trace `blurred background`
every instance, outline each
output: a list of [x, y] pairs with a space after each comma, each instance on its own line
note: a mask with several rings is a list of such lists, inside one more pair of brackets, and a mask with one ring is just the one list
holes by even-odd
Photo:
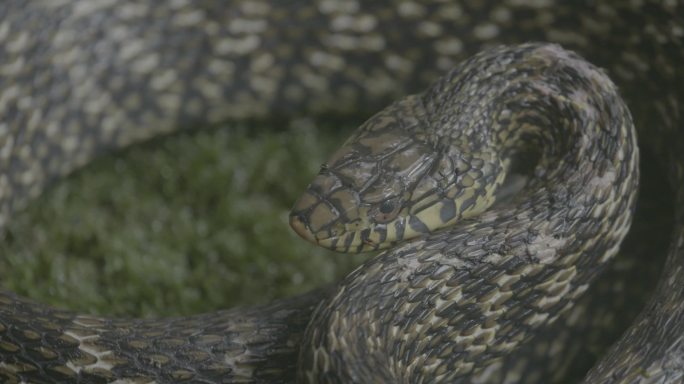
[[5, 257], [0, 258], [0, 278], [4, 287], [36, 300], [87, 313], [121, 316], [164, 316], [189, 314], [268, 302], [276, 298], [292, 295], [340, 278], [367, 256], [339, 254], [321, 249], [299, 238], [288, 226], [289, 208], [318, 171], [321, 164], [355, 127], [351, 124], [297, 120], [284, 127], [255, 123], [184, 132], [161, 138], [103, 157], [53, 186], [13, 220], [0, 246]]

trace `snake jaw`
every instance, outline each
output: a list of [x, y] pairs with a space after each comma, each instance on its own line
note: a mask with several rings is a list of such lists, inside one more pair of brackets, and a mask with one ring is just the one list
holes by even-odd
[[[321, 212], [316, 213], [315, 206], [302, 209], [299, 200], [295, 205], [289, 219], [290, 226], [302, 238], [316, 245], [338, 252], [365, 252], [385, 248], [394, 242], [384, 242], [387, 233], [385, 224], [370, 223], [366, 221], [362, 222], [358, 220], [345, 224], [337, 220], [333, 220], [321, 226], [319, 224]], [[380, 232], [386, 234], [381, 237]], [[326, 216], [326, 220], [331, 218]]]
[[301, 214], [292, 214], [289, 221], [292, 228], [299, 236], [308, 241], [319, 246], [340, 252], [360, 252], [369, 251], [377, 249], [379, 245], [369, 239], [365, 239], [360, 235], [362, 231], [355, 230], [338, 232], [333, 229], [330, 229], [321, 234], [314, 231], [308, 223], [306, 216]]

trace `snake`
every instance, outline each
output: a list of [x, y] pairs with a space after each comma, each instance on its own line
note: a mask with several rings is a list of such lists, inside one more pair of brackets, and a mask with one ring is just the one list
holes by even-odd
[[[585, 306], [618, 252], [632, 222], [639, 185], [639, 148], [653, 152], [651, 161], [661, 167], [673, 193], [660, 192], [659, 199], [674, 201], [664, 266], [650, 300], [579, 381], [587, 383], [674, 383], [684, 381], [684, 203], [681, 119], [684, 96], [684, 4], [677, 0], [588, 1], [520, 0], [487, 1], [391, 0], [244, 1], [10, 0], [0, 3], [0, 225], [4, 226], [48, 186], [103, 154], [175, 131], [225, 122], [265, 119], [277, 123], [300, 116], [362, 116], [367, 119], [323, 166], [292, 210], [289, 223], [300, 236], [320, 246], [344, 252], [383, 250], [336, 284], [265, 305], [166, 319], [123, 319], [81, 314], [39, 303], [6, 290], [0, 290], [0, 380], [11, 383], [287, 383], [562, 382], [570, 352], [581, 336], [566, 332], [610, 308], [618, 299]], [[638, 256], [637, 278], [622, 285], [637, 287], [649, 265], [657, 263], [651, 247]]]

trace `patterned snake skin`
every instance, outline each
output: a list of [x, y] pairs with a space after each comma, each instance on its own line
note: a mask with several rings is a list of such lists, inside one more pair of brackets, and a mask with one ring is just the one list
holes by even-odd
[[[651, 150], [654, 162], [666, 168], [675, 203], [669, 251], [652, 300], [582, 379], [588, 383], [674, 383], [684, 381], [684, 204], [684, 141], [679, 127], [684, 90], [684, 6], [680, 1], [563, 2], [550, 0], [458, 1], [262, 1], [170, 0], [165, 2], [114, 0], [8, 0], [0, 3], [0, 225], [6, 225], [15, 213], [53, 181], [85, 164], [97, 155], [171, 131], [232, 120], [281, 119], [304, 115], [370, 115], [394, 100], [401, 100], [364, 124], [367, 139], [394, 123], [411, 133], [426, 120], [463, 124], [442, 103], [446, 95], [461, 103], [464, 113], [475, 113], [503, 84], [481, 82], [480, 68], [510, 76], [549, 78], [531, 91], [539, 95], [561, 94], [545, 108], [573, 114], [581, 121], [603, 115], [617, 118], [589, 128], [597, 141], [583, 141], [579, 129], [536, 136], [543, 158], [569, 152], [577, 161], [574, 173], [559, 160], [559, 170], [533, 171], [541, 179], [529, 183], [524, 194], [450, 228], [391, 249], [357, 269], [338, 286], [256, 308], [231, 310], [182, 318], [151, 320], [121, 320], [82, 315], [42, 305], [0, 290], [0, 381], [13, 383], [292, 382], [561, 382], [574, 346], [571, 332], [615, 303], [580, 301], [572, 311], [567, 309], [592, 282], [628, 228], [636, 175], [636, 149], [631, 147], [630, 121], [602, 72], [555, 45], [527, 45], [489, 50], [450, 73], [459, 62], [484, 48], [535, 41], [557, 42], [606, 70], [631, 110], [641, 146]], [[507, 122], [524, 127], [553, 119], [543, 113]], [[571, 184], [553, 183], [551, 177], [568, 173], [576, 177]], [[649, 248], [637, 260], [642, 266], [657, 262]], [[579, 199], [588, 189], [601, 190], [591, 203]], [[449, 72], [419, 97], [400, 98], [419, 92]], [[457, 89], [468, 80], [485, 86]], [[522, 97], [516, 105], [540, 106]], [[567, 227], [556, 212], [566, 209]], [[485, 112], [480, 121], [495, 119]], [[532, 63], [517, 67], [520, 58]], [[560, 118], [559, 126], [573, 125]]]
[[[514, 350], [542, 325], [555, 321], [586, 289], [596, 270], [614, 255], [629, 226], [637, 184], [637, 154], [632, 120], [613, 85], [599, 70], [556, 46], [528, 44], [489, 50], [461, 64], [420, 95], [407, 97], [380, 112], [362, 125], [342, 149], [333, 156], [292, 211], [293, 228], [306, 224], [319, 244], [337, 248], [373, 248], [386, 243], [418, 237], [372, 259], [340, 282], [335, 296], [317, 308], [308, 328], [300, 357], [301, 381], [322, 383], [331, 370], [339, 382], [365, 382], [369, 377], [382, 382], [454, 381], [481, 366], [487, 366]], [[490, 208], [506, 162], [524, 147], [531, 147], [541, 152], [533, 180], [509, 202]], [[391, 217], [403, 204], [407, 213]], [[328, 224], [321, 216], [333, 218]]]

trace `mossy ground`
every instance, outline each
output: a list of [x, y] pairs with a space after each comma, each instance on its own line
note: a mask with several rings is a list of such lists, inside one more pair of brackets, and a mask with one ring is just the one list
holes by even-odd
[[267, 302], [275, 298], [291, 295], [339, 278], [362, 260], [364, 256], [332, 253], [316, 247], [297, 237], [287, 224], [289, 208], [316, 172], [321, 163], [343, 140], [350, 129], [336, 126], [321, 127], [312, 122], [299, 122], [287, 130], [276, 131], [257, 126], [237, 126], [178, 134], [133, 147], [123, 152], [102, 158], [54, 186], [13, 220], [1, 245], [0, 278], [4, 287], [38, 300], [84, 312], [124, 316], [178, 315]]

